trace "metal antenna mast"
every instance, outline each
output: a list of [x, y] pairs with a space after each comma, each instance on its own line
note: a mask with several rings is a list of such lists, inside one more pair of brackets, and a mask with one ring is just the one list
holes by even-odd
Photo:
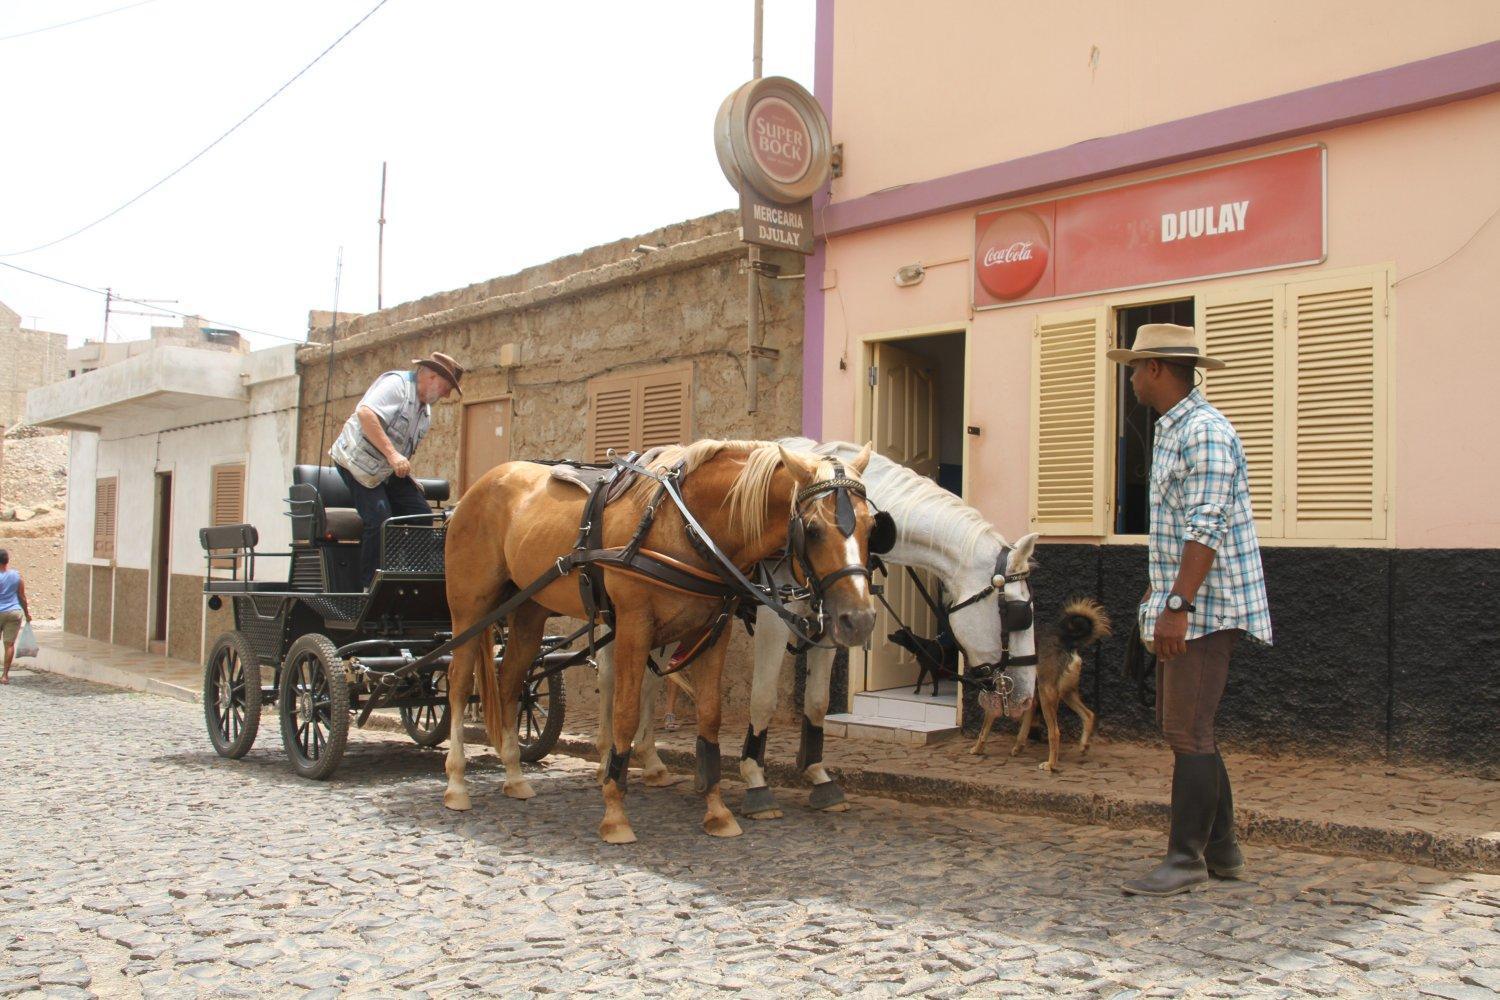
[[380, 209], [378, 223], [377, 280], [377, 311], [383, 308], [383, 234], [385, 222], [385, 206], [387, 167], [387, 163], [383, 160], [382, 167], [380, 202]]

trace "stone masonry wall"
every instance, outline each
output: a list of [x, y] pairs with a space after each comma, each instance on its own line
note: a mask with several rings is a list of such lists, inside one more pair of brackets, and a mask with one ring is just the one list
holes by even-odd
[[[801, 385], [802, 281], [762, 281], [762, 345], [781, 351], [777, 362], [760, 362], [758, 413], [747, 414], [745, 249], [736, 236], [737, 213], [725, 212], [616, 242], [488, 282], [432, 296], [339, 324], [331, 386], [328, 379], [328, 347], [308, 347], [299, 352], [302, 391], [298, 462], [311, 462], [325, 453], [371, 380], [382, 371], [409, 368], [411, 359], [437, 350], [450, 354], [469, 367], [462, 386], [469, 401], [510, 393], [513, 399], [512, 458], [585, 457], [588, 379], [688, 360], [694, 365], [693, 437], [772, 438], [800, 431]], [[434, 408], [431, 429], [413, 462], [418, 476], [458, 479], [461, 407], [452, 399]], [[749, 644], [737, 635], [726, 668], [726, 706], [732, 710], [747, 708], [750, 670]], [[586, 705], [593, 700], [593, 680], [574, 670], [568, 697]], [[801, 274], [803, 262], [795, 254], [767, 254], [788, 275]], [[519, 344], [520, 365], [501, 369], [498, 352], [502, 344]], [[788, 669], [782, 702], [789, 705], [792, 681]], [[641, 244], [663, 247], [655, 253], [633, 253]]]
[[10, 429], [24, 423], [26, 394], [31, 389], [66, 378], [66, 335], [17, 327], [0, 328], [0, 351], [6, 359], [5, 365], [0, 367], [0, 425]]

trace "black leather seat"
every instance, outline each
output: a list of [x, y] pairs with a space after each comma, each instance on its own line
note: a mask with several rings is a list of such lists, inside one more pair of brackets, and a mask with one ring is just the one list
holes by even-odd
[[[310, 465], [295, 465], [293, 471], [293, 480], [289, 495], [293, 523], [292, 534], [293, 542], [360, 542], [364, 523], [354, 506], [348, 488], [336, 468]], [[440, 479], [417, 479], [430, 504], [447, 502], [450, 496], [450, 482]]]

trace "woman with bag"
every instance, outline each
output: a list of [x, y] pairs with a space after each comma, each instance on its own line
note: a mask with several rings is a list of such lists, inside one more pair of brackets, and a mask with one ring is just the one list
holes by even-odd
[[0, 675], [0, 684], [9, 684], [9, 675], [16, 648], [17, 637], [24, 623], [29, 625], [31, 618], [21, 574], [9, 567], [9, 551], [0, 548], [0, 634], [3, 638], [4, 648], [4, 662], [3, 671]]

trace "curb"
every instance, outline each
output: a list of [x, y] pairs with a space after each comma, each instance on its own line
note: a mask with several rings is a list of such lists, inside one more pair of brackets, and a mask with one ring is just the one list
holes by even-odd
[[[1166, 829], [1169, 812], [1166, 802], [1093, 793], [1005, 788], [963, 780], [828, 765], [826, 770], [849, 792], [890, 798], [918, 804], [1045, 817], [1071, 823], [1123, 829]], [[1500, 874], [1500, 836], [1450, 834], [1297, 818], [1239, 805], [1236, 817], [1240, 838], [1247, 843], [1419, 865], [1454, 872]], [[45, 646], [37, 658], [16, 665], [39, 671], [197, 704], [200, 692], [131, 672], [104, 666]], [[553, 752], [597, 762], [597, 749], [589, 738], [564, 732]], [[783, 787], [802, 787], [802, 776], [790, 762], [769, 759], [765, 769], [769, 781]], [[658, 746], [662, 761], [689, 775], [697, 764], [691, 751]], [[395, 710], [374, 713], [365, 728], [401, 733], [404, 729]], [[465, 727], [465, 742], [488, 746], [485, 728], [473, 724]], [[724, 777], [737, 783], [739, 756], [723, 756]]]

